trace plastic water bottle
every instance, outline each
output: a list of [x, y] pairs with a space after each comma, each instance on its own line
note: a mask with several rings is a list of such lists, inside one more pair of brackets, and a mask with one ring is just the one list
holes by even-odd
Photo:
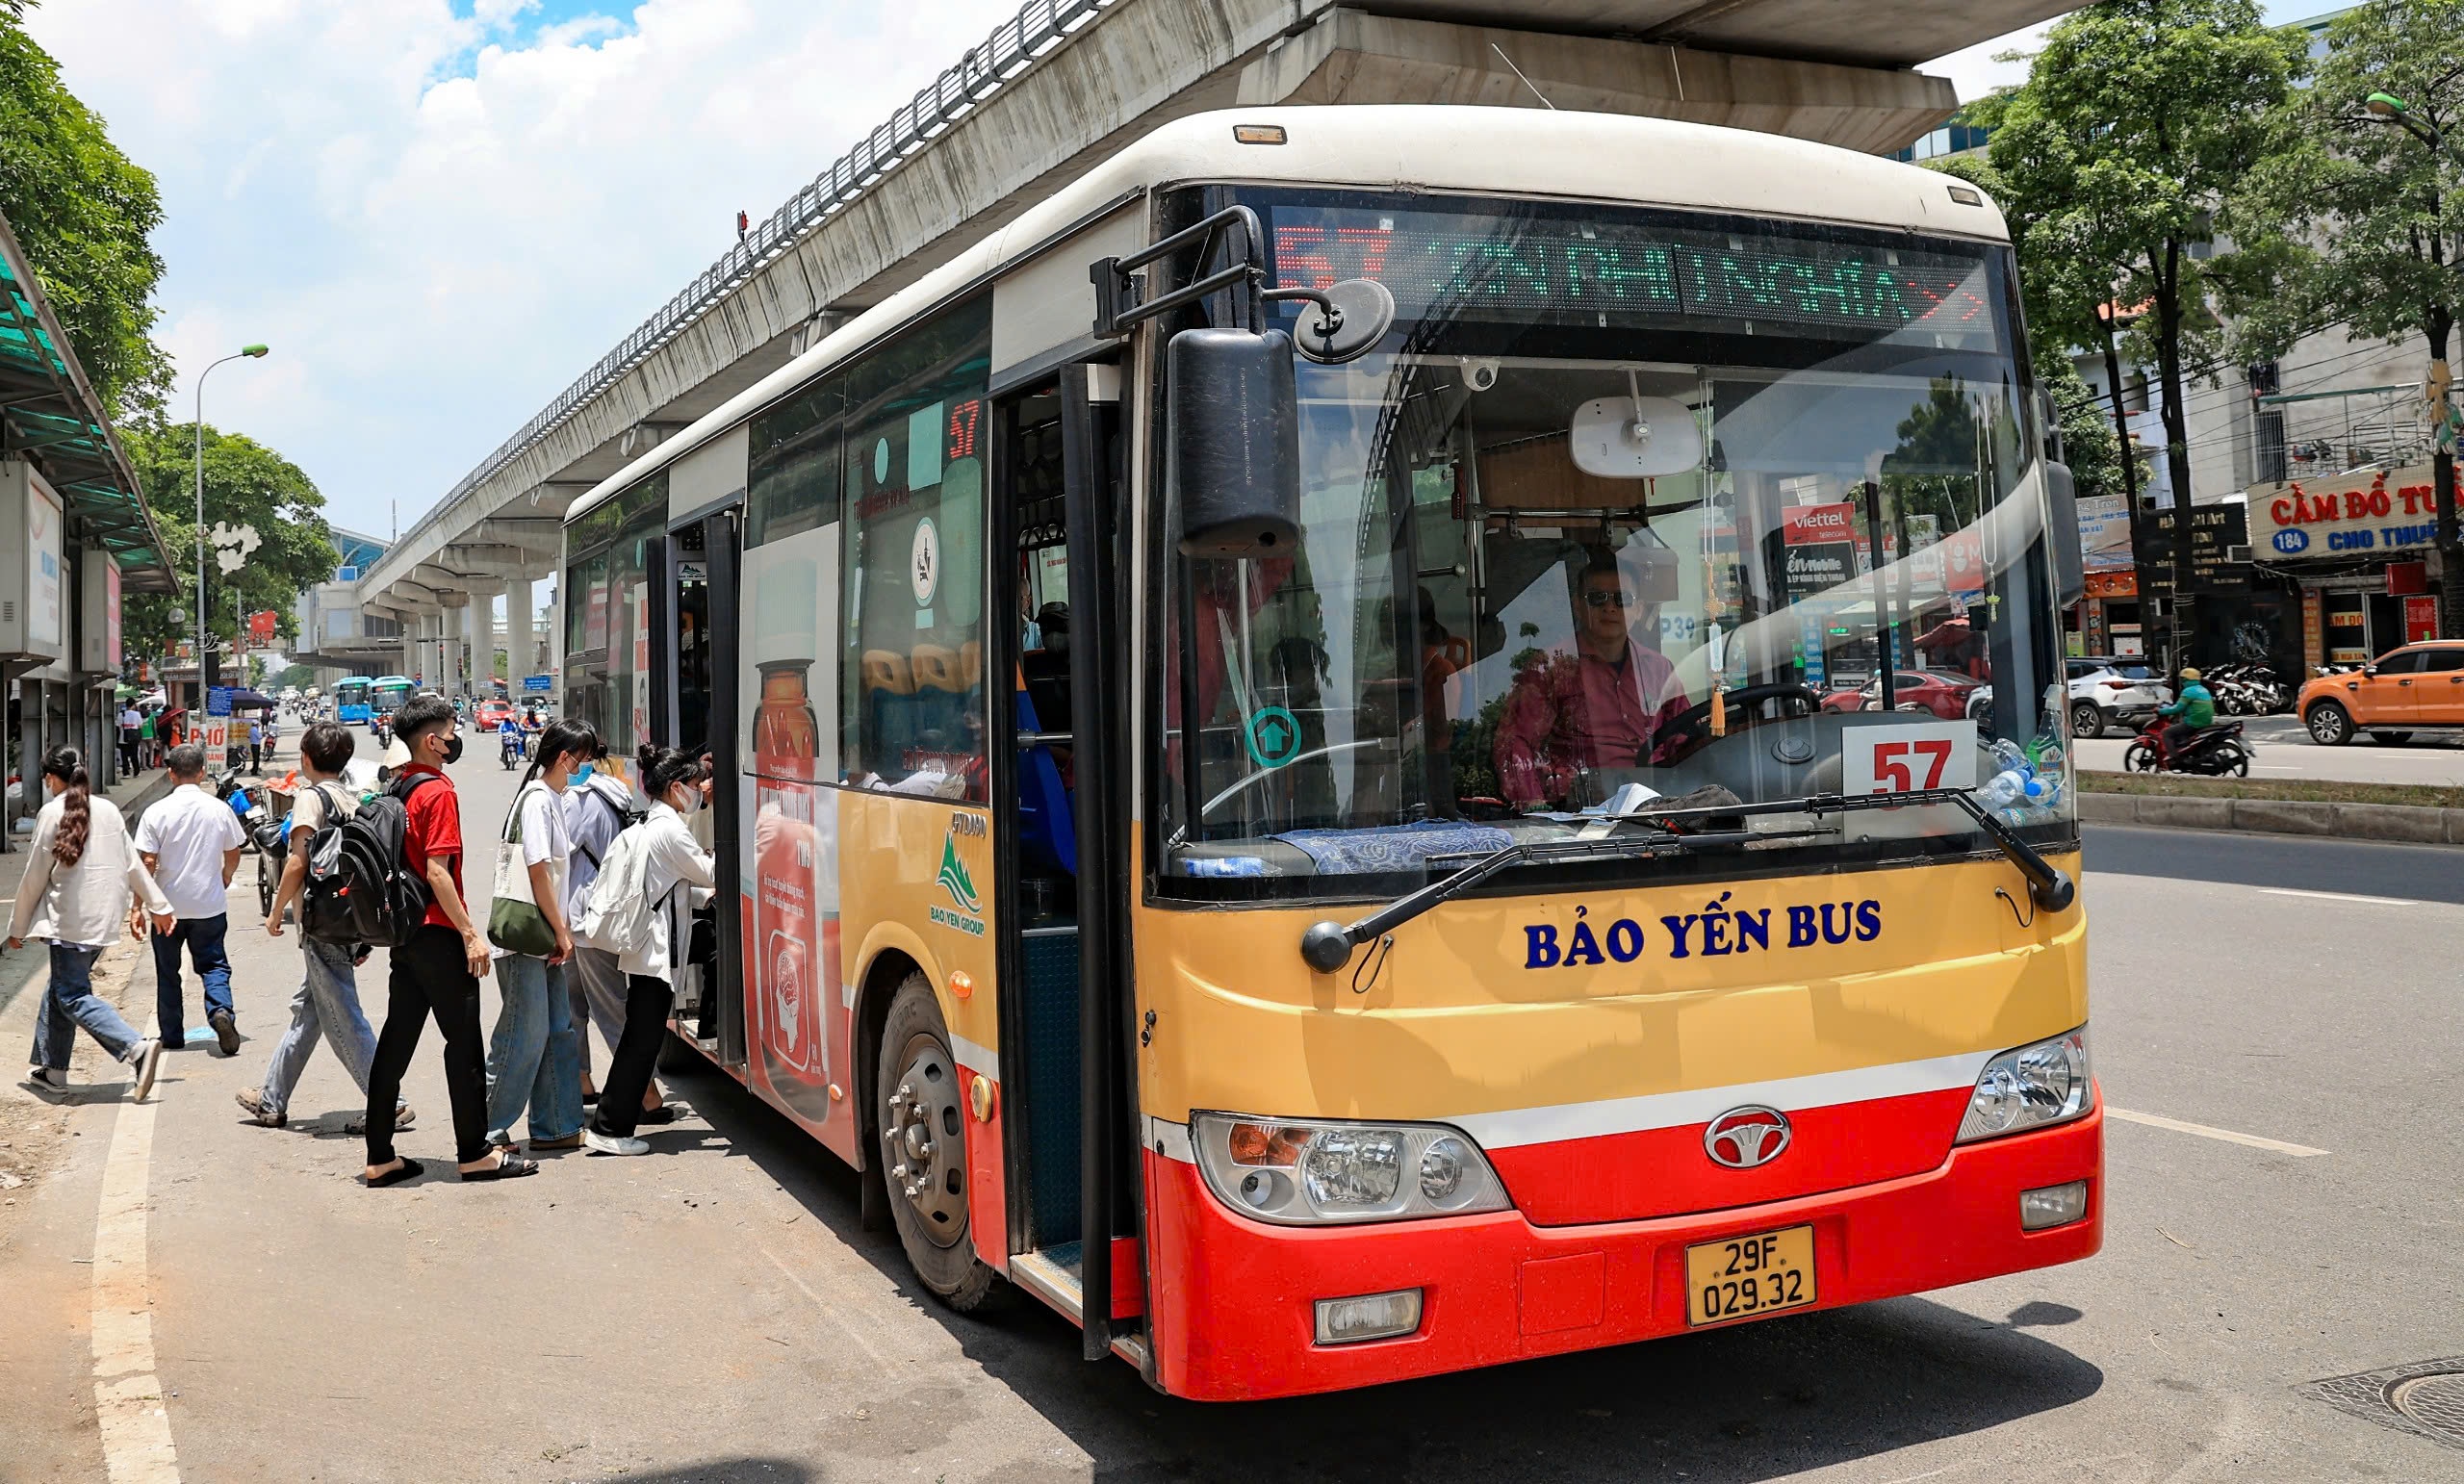
[[1989, 810], [1999, 811], [2020, 804], [2027, 797], [2027, 779], [2016, 770], [2006, 770], [1996, 774], [1977, 790], [1978, 801]]
[[2017, 745], [2008, 739], [1996, 739], [1988, 750], [1995, 761], [1998, 772], [2020, 772], [2024, 776], [2031, 766], [2027, 754]]

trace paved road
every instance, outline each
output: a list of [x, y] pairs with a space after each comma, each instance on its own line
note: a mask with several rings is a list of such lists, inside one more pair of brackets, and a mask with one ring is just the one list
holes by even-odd
[[[911, 1288], [893, 1241], [857, 1231], [852, 1177], [716, 1075], [671, 1081], [695, 1115], [653, 1136], [654, 1159], [556, 1159], [538, 1179], [473, 1190], [437, 1178], [390, 1193], [357, 1190], [358, 1144], [331, 1131], [355, 1096], [328, 1058], [314, 1062], [291, 1130], [241, 1126], [230, 1091], [258, 1080], [296, 959], [236, 907], [245, 1047], [236, 1061], [188, 1051], [167, 1067], [146, 1176], [152, 1362], [181, 1475], [186, 1479], [1103, 1480], [1986, 1480], [2012, 1476], [2153, 1481], [2464, 1477], [2464, 1454], [2337, 1412], [2296, 1390], [2309, 1381], [2464, 1352], [2464, 1248], [2455, 1201], [2464, 1154], [2440, 1136], [2464, 1062], [2454, 955], [2464, 915], [2452, 852], [2099, 828], [2090, 837], [2097, 1064], [2112, 1107], [2326, 1153], [2308, 1157], [2118, 1117], [2110, 1126], [2108, 1247], [2092, 1262], [1916, 1298], [1335, 1397], [1212, 1409], [1152, 1395], [1123, 1366], [1078, 1361], [1074, 1331], [1023, 1298], [980, 1320], [948, 1316]], [[58, 1166], [0, 1207], [0, 1282], [11, 1339], [0, 1350], [0, 1473], [13, 1481], [102, 1478], [90, 1328], [105, 1171], [125, 1172], [128, 1126], [110, 1093], [63, 1113]], [[446, 1106], [431, 1040], [408, 1088], [424, 1118], [405, 1147], [443, 1164]], [[492, 759], [461, 765], [475, 837], [508, 796]], [[0, 1017], [0, 1038], [23, 1034], [24, 999]]]
[[[2263, 780], [2308, 779], [2464, 787], [2464, 742], [2456, 734], [2418, 733], [2401, 745], [2381, 745], [2365, 735], [2343, 747], [2323, 747], [2312, 742], [2298, 720], [2289, 715], [2245, 718], [2246, 736], [2256, 744], [2250, 777]], [[2118, 729], [2101, 740], [2084, 740], [2078, 744], [2078, 762], [2084, 767], [2118, 772], [2132, 733]]]

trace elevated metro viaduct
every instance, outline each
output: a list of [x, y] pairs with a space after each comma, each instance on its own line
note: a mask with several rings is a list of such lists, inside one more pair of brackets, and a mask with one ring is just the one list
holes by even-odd
[[[1876, 153], [1902, 149], [1955, 111], [1954, 87], [1914, 64], [2072, 9], [2072, 0], [1035, 0], [790, 200], [482, 462], [358, 578], [353, 595], [363, 613], [400, 624], [400, 669], [452, 687], [467, 678], [464, 657], [502, 648], [562, 666], [561, 610], [530, 635], [533, 584], [554, 573], [561, 514], [576, 498], [642, 451], [776, 369], [836, 325], [919, 277], [1132, 139], [1184, 115], [1235, 105], [1412, 103], [1558, 108], [1674, 118], [1778, 133]], [[515, 634], [494, 628], [494, 600], [502, 595]]]

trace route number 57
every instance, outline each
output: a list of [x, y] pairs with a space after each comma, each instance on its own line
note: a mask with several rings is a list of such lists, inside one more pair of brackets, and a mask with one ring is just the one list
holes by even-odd
[[1961, 720], [1848, 728], [1844, 732], [1843, 791], [1852, 794], [1884, 794], [1951, 787], [1967, 788], [1975, 786], [1976, 727], [1972, 722]]

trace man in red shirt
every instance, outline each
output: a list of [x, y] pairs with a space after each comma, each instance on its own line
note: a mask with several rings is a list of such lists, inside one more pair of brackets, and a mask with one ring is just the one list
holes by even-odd
[[1659, 652], [1637, 643], [1630, 636], [1630, 608], [1652, 612], [1629, 601], [1621, 571], [1612, 557], [1591, 561], [1582, 574], [1576, 622], [1577, 651], [1537, 656], [1518, 673], [1496, 731], [1493, 756], [1506, 800], [1523, 806], [1567, 804], [1579, 771], [1591, 768], [1631, 769], [1651, 762], [1662, 727], [1689, 708], [1684, 692], [1673, 684], [1674, 667]]
[[461, 751], [456, 713], [442, 696], [421, 695], [402, 707], [395, 719], [396, 735], [412, 756], [391, 786], [405, 803], [404, 863], [425, 880], [431, 902], [409, 942], [391, 951], [388, 1010], [369, 1073], [366, 1184], [372, 1188], [398, 1184], [422, 1173], [420, 1162], [397, 1156], [392, 1143], [400, 1081], [430, 1015], [445, 1037], [444, 1058], [461, 1180], [492, 1180], [536, 1174], [536, 1163], [494, 1150], [487, 1139], [485, 1048], [480, 1028], [478, 979], [490, 971], [490, 946], [466, 908], [462, 886], [458, 796], [444, 769]]

